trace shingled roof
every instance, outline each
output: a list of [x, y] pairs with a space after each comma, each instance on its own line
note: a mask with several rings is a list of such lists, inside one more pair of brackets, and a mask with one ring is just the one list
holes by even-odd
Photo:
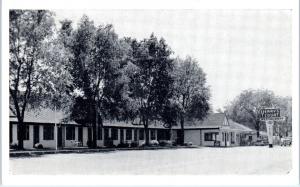
[[[66, 116], [66, 114], [62, 111], [57, 110], [56, 112], [48, 108], [44, 108], [46, 109], [35, 110], [25, 111], [24, 120], [24, 122], [39, 123], [65, 123], [76, 124], [76, 122], [72, 121], [64, 122], [64, 120]], [[10, 121], [15, 122], [17, 122], [18, 121], [16, 117], [10, 111]]]
[[202, 120], [187, 121], [185, 124], [186, 125], [185, 127], [186, 129], [193, 128], [218, 128], [225, 125], [225, 123], [227, 120], [227, 118], [225, 114], [223, 113], [212, 113], [210, 114]]
[[[72, 121], [65, 121], [66, 114], [62, 111], [58, 111], [54, 112], [53, 110], [49, 109], [42, 109], [40, 110], [36, 110], [26, 111], [25, 113], [24, 122], [33, 123], [54, 123], [77, 124], [76, 122]], [[224, 125], [224, 120], [228, 119], [224, 113], [210, 113], [204, 120], [186, 121], [185, 124], [185, 129], [206, 128], [218, 128]], [[122, 121], [110, 120], [106, 120], [103, 124], [104, 126], [113, 127], [128, 127], [133, 128], [144, 127], [131, 123], [129, 120], [128, 122]], [[158, 121], [155, 121], [150, 123], [149, 127], [152, 128], [165, 128], [162, 123]], [[13, 116], [11, 112], [10, 115], [10, 121], [15, 122], [17, 122], [17, 118]], [[181, 126], [176, 126], [172, 128], [175, 129], [179, 129], [180, 127]]]
[[233, 121], [234, 120], [229, 119], [230, 128], [237, 131], [242, 132], [249, 133], [253, 133], [256, 132], [252, 129], [248, 127]]

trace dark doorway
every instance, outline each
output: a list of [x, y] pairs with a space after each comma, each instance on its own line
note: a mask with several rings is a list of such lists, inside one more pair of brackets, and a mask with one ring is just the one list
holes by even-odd
[[89, 127], [88, 130], [88, 141], [92, 141], [92, 128]]
[[157, 140], [170, 140], [170, 130], [169, 129], [167, 130], [163, 129], [159, 129], [158, 131], [157, 129]]
[[138, 140], [137, 133], [138, 129], [134, 129], [134, 141], [137, 141]]
[[39, 126], [36, 125], [32, 127], [34, 128], [33, 131], [34, 129], [33, 135], [34, 133], [33, 140], [33, 146], [37, 143], [39, 143]]
[[109, 129], [105, 128], [104, 131], [104, 141], [109, 139]]
[[82, 127], [78, 127], [78, 140], [79, 142], [83, 142], [83, 138], [82, 134], [83, 132]]
[[120, 129], [120, 143], [124, 143], [124, 130], [122, 129]]
[[178, 130], [177, 133], [177, 144], [181, 144], [181, 143], [185, 141], [183, 139], [182, 141], [182, 136], [183, 134], [181, 130]]
[[225, 133], [225, 147], [227, 147], [227, 133]]
[[62, 147], [62, 127], [57, 127], [57, 132], [58, 130], [57, 134], [58, 132], [57, 136], [58, 140], [57, 141], [57, 145], [58, 147]]
[[13, 127], [12, 129], [12, 124], [8, 125], [10, 126], [9, 133], [10, 143], [12, 143], [13, 139], [12, 135]]

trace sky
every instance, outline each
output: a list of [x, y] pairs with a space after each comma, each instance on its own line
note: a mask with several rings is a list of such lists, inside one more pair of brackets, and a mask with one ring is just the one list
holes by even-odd
[[268, 89], [274, 91], [275, 94], [281, 96], [292, 96], [292, 21], [291, 10], [54, 10], [57, 24], [59, 20], [68, 19], [73, 20], [73, 27], [76, 27], [83, 14], [86, 14], [94, 22], [96, 26], [106, 24], [113, 24], [115, 31], [120, 38], [125, 36], [135, 38], [139, 40], [147, 38], [153, 33], [158, 37], [163, 37], [174, 52], [174, 57], [178, 56], [184, 58], [188, 55], [196, 59], [201, 67], [207, 75], [207, 83], [210, 87], [211, 91], [211, 97], [210, 102], [214, 111], [225, 106], [244, 90], [249, 89]]

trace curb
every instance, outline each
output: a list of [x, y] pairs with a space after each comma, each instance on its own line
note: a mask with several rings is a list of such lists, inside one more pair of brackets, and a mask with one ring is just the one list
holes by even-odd
[[111, 148], [91, 149], [81, 149], [55, 150], [44, 150], [38, 151], [34, 150], [30, 151], [16, 151], [10, 152], [10, 157], [34, 157], [43, 155], [48, 154], [61, 154], [80, 153], [97, 153], [106, 152], [121, 151], [125, 151], [144, 150], [168, 150], [173, 149], [192, 148], [200, 148], [198, 147], [193, 147], [189, 146], [191, 147], [156, 147], [130, 148]]

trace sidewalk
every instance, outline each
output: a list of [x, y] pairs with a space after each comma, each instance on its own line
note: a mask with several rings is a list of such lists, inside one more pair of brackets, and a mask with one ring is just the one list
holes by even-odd
[[55, 150], [51, 149], [45, 150], [46, 149], [40, 150], [35, 149], [29, 150], [10, 150], [10, 157], [24, 157], [37, 156], [47, 154], [55, 154], [59, 153], [63, 154], [72, 153], [88, 153], [107, 152], [117, 151], [128, 150], [150, 150], [167, 149], [171, 149], [190, 148], [200, 148], [197, 146], [174, 146], [170, 147], [145, 147], [125, 148], [99, 148], [93, 149], [85, 147], [79, 148], [68, 148]]

